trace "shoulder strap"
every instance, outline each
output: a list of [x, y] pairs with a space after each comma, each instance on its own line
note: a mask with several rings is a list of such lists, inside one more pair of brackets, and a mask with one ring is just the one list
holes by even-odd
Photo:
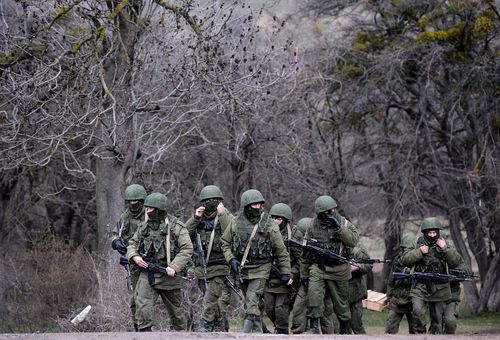
[[207, 250], [206, 263], [208, 264], [211, 252], [213, 245], [215, 235], [215, 231], [218, 221], [218, 216], [217, 214], [214, 220], [213, 229], [211, 233], [210, 238], [209, 244]]
[[170, 239], [171, 235], [170, 228], [171, 228], [169, 222], [168, 217], [165, 218], [165, 223], [167, 224], [167, 228], [166, 243], [166, 250], [167, 262], [167, 266], [169, 266], [171, 261], [170, 244]]
[[245, 263], [248, 256], [251, 245], [251, 241], [252, 241], [255, 235], [261, 221], [264, 214], [261, 214], [259, 221], [254, 227], [251, 234], [245, 249], [242, 259], [241, 263], [241, 267], [243, 267]]

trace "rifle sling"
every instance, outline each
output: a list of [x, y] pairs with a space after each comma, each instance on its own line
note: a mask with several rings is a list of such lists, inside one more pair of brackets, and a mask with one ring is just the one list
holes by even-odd
[[169, 266], [171, 261], [170, 246], [170, 227], [168, 217], [166, 217], [165, 221], [167, 225], [168, 229], [168, 231], [166, 237], [166, 250], [167, 262], [167, 266]]
[[218, 215], [217, 215], [214, 220], [213, 229], [210, 236], [209, 244], [207, 249], [206, 264], [208, 266], [210, 256], [213, 245], [215, 234], [215, 229], [218, 222]]
[[259, 221], [254, 227], [251, 234], [245, 249], [242, 259], [241, 263], [241, 267], [242, 269], [247, 259], [251, 245], [251, 242], [255, 236], [256, 233], [259, 225], [262, 219], [263, 215], [262, 213], [259, 220]]

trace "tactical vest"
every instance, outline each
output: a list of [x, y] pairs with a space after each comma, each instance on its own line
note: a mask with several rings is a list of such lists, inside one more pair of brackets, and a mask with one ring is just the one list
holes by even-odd
[[[213, 243], [211, 250], [209, 261], [207, 264], [208, 266], [213, 265], [223, 265], [227, 264], [223, 252], [221, 245], [222, 228], [219, 221], [215, 227], [215, 231]], [[208, 248], [213, 227], [214, 219], [206, 219], [201, 221], [200, 221], [197, 227], [197, 233], [199, 233], [203, 249], [204, 255], [207, 256]], [[195, 251], [193, 257], [196, 265], [201, 265], [199, 257], [199, 253]], [[196, 249], [197, 246], [196, 239], [192, 242]]]
[[141, 242], [139, 248], [140, 254], [146, 261], [160, 264], [163, 266], [167, 266], [166, 244], [167, 238], [167, 233], [170, 233], [170, 259], [173, 260], [180, 250], [177, 245], [176, 238], [175, 227], [177, 219], [175, 218], [167, 225], [164, 223], [160, 224], [158, 228], [153, 227], [150, 222], [146, 222], [146, 226], [141, 230]]
[[[418, 262], [415, 266], [415, 272], [440, 273], [446, 273], [449, 271], [447, 269], [446, 256], [445, 252], [437, 245], [432, 245], [434, 246], [429, 246], [429, 252], [423, 256], [423, 260]], [[423, 236], [420, 236], [417, 241], [416, 245], [416, 249], [420, 248], [423, 245], [427, 245]]]
[[144, 221], [145, 215], [145, 208], [143, 207], [138, 215], [133, 215], [128, 209], [121, 214], [119, 222], [119, 237], [123, 240], [126, 245], [129, 239], [134, 235], [140, 224]]
[[[246, 262], [249, 265], [257, 265], [271, 262], [272, 256], [272, 248], [270, 240], [270, 232], [269, 227], [273, 221], [267, 213], [264, 213], [261, 219], [256, 233], [252, 241], [249, 253]], [[243, 213], [240, 213], [236, 219], [235, 228], [232, 235], [232, 251], [239, 260], [241, 260], [245, 251], [248, 241], [255, 226], [247, 220]]]
[[[335, 253], [343, 256], [350, 259], [353, 253], [353, 248], [347, 246], [343, 243], [337, 230], [329, 226], [321, 224], [317, 218], [314, 218], [312, 227], [308, 238], [316, 239], [319, 243], [313, 244], [323, 249], [331, 251]], [[325, 265], [329, 266], [342, 264], [342, 262], [331, 260], [325, 260]]]

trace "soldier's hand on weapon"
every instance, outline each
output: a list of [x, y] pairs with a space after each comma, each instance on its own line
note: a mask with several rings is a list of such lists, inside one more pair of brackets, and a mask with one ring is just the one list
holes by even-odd
[[309, 282], [309, 277], [301, 277], [300, 280], [301, 285], [302, 285], [306, 288], [308, 288]]
[[143, 260], [141, 256], [137, 255], [133, 257], [132, 256], [132, 261], [136, 263], [139, 267], [144, 268], [144, 269], [148, 267], [148, 266], [147, 262]]
[[220, 202], [217, 207], [217, 213], [220, 214], [224, 213], [225, 212], [225, 208], [222, 202]]
[[205, 210], [205, 207], [202, 206], [198, 207], [195, 211], [195, 216], [198, 217], [202, 217], [203, 214]]
[[117, 250], [121, 255], [125, 255], [127, 252], [127, 248], [123, 240], [121, 239], [114, 239], [112, 243], [112, 248], [113, 250]]
[[176, 272], [174, 269], [169, 266], [166, 268], [166, 272], [169, 277], [174, 277]]
[[351, 268], [351, 272], [354, 272], [360, 269], [359, 266], [356, 266], [351, 264], [350, 266]]
[[445, 249], [446, 247], [446, 243], [444, 239], [440, 238], [436, 241], [436, 243], [441, 249]]
[[427, 245], [423, 245], [419, 248], [422, 254], [427, 254], [429, 251], [429, 247]]
[[232, 258], [229, 263], [231, 268], [231, 273], [235, 276], [240, 274], [239, 271], [241, 264], [241, 262], [235, 258]]
[[289, 274], [281, 274], [280, 277], [280, 281], [287, 285], [290, 285], [290, 280], [293, 284], [293, 279], [292, 281]]
[[119, 263], [121, 266], [125, 266], [130, 264], [128, 259], [125, 255], [121, 255], [123, 256], [120, 256]]

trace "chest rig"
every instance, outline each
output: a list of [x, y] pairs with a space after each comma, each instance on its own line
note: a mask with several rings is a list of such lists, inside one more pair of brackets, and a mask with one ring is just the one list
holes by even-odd
[[[271, 262], [272, 254], [272, 248], [270, 238], [270, 224], [274, 222], [267, 213], [264, 213], [258, 224], [257, 230], [255, 235], [251, 241], [251, 244], [246, 263], [249, 265], [257, 265]], [[250, 223], [245, 217], [243, 213], [238, 215], [236, 222], [236, 227], [232, 235], [232, 251], [238, 259], [242, 258], [255, 225]]]
[[[337, 230], [327, 225], [321, 224], [317, 218], [315, 218], [311, 231], [310, 235], [307, 237], [317, 240], [316, 246], [318, 246], [323, 249], [331, 251], [335, 253], [343, 256], [349, 259], [353, 257], [353, 251], [352, 247], [348, 247], [343, 243]], [[327, 265], [337, 265], [343, 263], [333, 260], [328, 260], [324, 262]]]
[[144, 221], [145, 215], [145, 210], [144, 208], [137, 214], [133, 214], [128, 210], [122, 214], [120, 218], [119, 237], [127, 244], [128, 240], [132, 237], [138, 228], [139, 225]]
[[429, 247], [429, 252], [423, 255], [423, 260], [418, 262], [415, 266], [415, 271], [418, 272], [441, 273], [447, 273], [448, 271], [445, 252], [441, 248], [435, 244], [433, 245], [429, 245], [426, 243], [425, 238], [422, 236], [417, 239], [416, 247], [417, 249], [423, 245], [428, 245]]
[[[169, 265], [168, 260], [174, 258], [179, 251], [179, 247], [177, 246], [175, 228], [175, 219], [169, 223], [167, 218], [168, 225], [167, 223], [163, 223], [156, 227], [150, 223], [147, 223], [145, 227], [141, 232], [141, 238], [142, 238], [139, 249], [140, 250], [140, 254], [147, 262], [158, 263], [165, 266]], [[168, 247], [170, 251], [170, 255], [167, 255], [167, 239], [169, 243]]]
[[[220, 265], [227, 264], [223, 252], [221, 245], [222, 228], [220, 222], [217, 221], [216, 225], [214, 227], [215, 219], [204, 219], [199, 222], [197, 228], [197, 232], [200, 236], [201, 241], [203, 249], [205, 256], [207, 256], [211, 237], [214, 233], [210, 254], [207, 265]], [[195, 264], [200, 265], [199, 253], [195, 251], [194, 256]], [[193, 244], [197, 244], [194, 241]]]

